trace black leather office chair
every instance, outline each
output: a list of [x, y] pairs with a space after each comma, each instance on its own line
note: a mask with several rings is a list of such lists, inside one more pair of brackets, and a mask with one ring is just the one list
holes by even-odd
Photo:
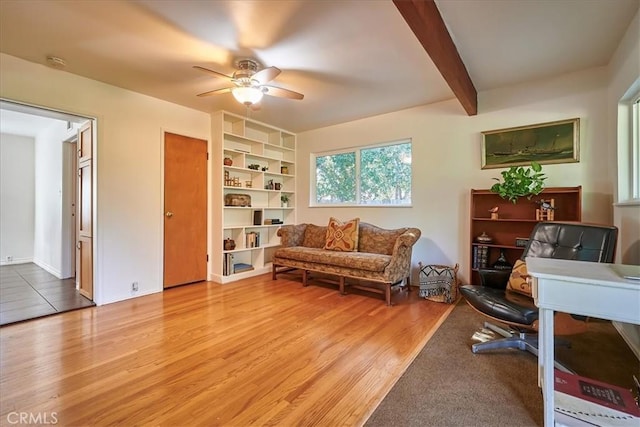
[[[463, 285], [460, 290], [467, 303], [478, 312], [498, 322], [508, 325], [509, 330], [486, 321], [485, 328], [497, 333], [504, 338], [472, 344], [472, 350], [475, 353], [504, 348], [517, 348], [538, 355], [538, 342], [537, 335], [538, 319], [538, 309], [535, 305], [532, 297], [506, 289], [511, 271], [505, 271], [485, 269], [480, 271], [481, 285]], [[534, 228], [520, 259], [524, 261], [526, 256], [597, 262], [613, 262], [618, 231], [616, 227], [581, 223], [539, 222]], [[560, 364], [555, 365], [562, 369]]]

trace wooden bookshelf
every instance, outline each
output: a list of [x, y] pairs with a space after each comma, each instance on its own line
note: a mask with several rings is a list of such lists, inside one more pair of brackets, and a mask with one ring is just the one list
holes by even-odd
[[[540, 194], [529, 199], [525, 197], [518, 199], [516, 204], [504, 199], [487, 189], [470, 189], [470, 260], [471, 284], [480, 284], [477, 265], [474, 265], [474, 253], [480, 245], [488, 247], [487, 268], [492, 266], [503, 250], [508, 261], [512, 264], [522, 255], [525, 246], [516, 246], [516, 238], [528, 238], [536, 223], [541, 222], [536, 219], [536, 211], [539, 207], [538, 201], [554, 199], [554, 221], [581, 221], [581, 186], [575, 187], [557, 187], [547, 188]], [[491, 243], [481, 243], [476, 240], [484, 232], [493, 239]], [[491, 219], [490, 209], [498, 207], [498, 219]]]

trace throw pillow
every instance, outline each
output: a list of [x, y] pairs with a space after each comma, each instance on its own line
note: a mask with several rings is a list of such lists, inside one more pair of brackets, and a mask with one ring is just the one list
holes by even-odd
[[327, 229], [324, 249], [338, 251], [357, 251], [359, 234], [359, 218], [356, 218], [344, 223], [335, 218], [331, 217], [329, 221]]
[[529, 282], [530, 277], [528, 274], [525, 262], [521, 260], [517, 260], [514, 265], [506, 289], [529, 296], [532, 296], [530, 280]]

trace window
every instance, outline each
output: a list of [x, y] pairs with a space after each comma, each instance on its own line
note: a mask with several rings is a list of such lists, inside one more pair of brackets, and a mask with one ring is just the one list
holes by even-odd
[[388, 144], [364, 147], [336, 152], [312, 154], [312, 170], [315, 170], [312, 182], [312, 205], [358, 205], [381, 206], [407, 206], [411, 204], [412, 173], [411, 160], [411, 141], [403, 141]]
[[640, 94], [636, 98], [631, 109], [631, 142], [630, 146], [631, 164], [630, 163], [631, 171], [631, 179], [630, 188], [631, 198], [636, 199], [640, 199]]

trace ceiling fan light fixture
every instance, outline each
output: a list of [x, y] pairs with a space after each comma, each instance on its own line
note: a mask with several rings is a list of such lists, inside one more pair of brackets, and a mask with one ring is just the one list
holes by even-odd
[[256, 87], [246, 86], [241, 87], [236, 87], [232, 89], [232, 93], [235, 99], [239, 102], [245, 105], [249, 106], [257, 103], [261, 100], [263, 96], [263, 91]]

